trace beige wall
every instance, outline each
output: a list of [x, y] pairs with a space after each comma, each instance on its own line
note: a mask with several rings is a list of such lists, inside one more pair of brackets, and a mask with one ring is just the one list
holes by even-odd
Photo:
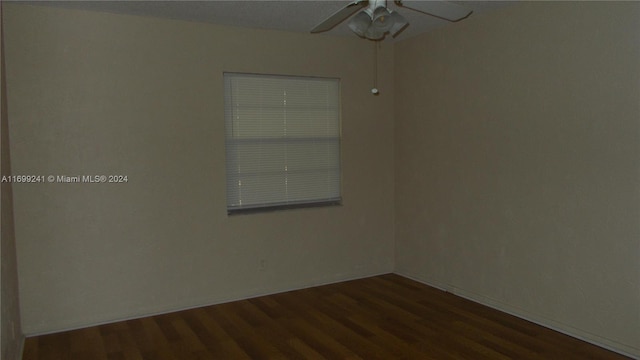
[[398, 43], [395, 49], [396, 271], [456, 293], [627, 353], [640, 355], [640, 37], [640, 4], [634, 2], [574, 3], [543, 3], [518, 5], [490, 15], [473, 17], [457, 25]]
[[[20, 358], [24, 338], [22, 334], [18, 290], [18, 282], [15, 235], [14, 227], [12, 191], [12, 184], [4, 181], [1, 186], [0, 196], [1, 212], [0, 235], [0, 261], [1, 265], [0, 276], [1, 289], [0, 304], [0, 358], [6, 360], [16, 360]], [[4, 44], [2, 12], [3, 5], [0, 1], [0, 57], [1, 61], [0, 72], [0, 120], [0, 137], [1, 169], [0, 176], [11, 176], [11, 171], [8, 126], [5, 66], [4, 55]]]
[[[124, 174], [130, 179], [127, 184], [33, 184], [14, 187], [22, 315], [26, 334], [47, 332], [331, 282], [393, 271], [393, 156], [391, 152], [393, 137], [392, 78], [389, 70], [380, 76], [381, 96], [372, 97], [373, 44], [354, 39], [231, 28], [196, 23], [10, 4], [6, 9], [7, 64], [14, 174]], [[343, 131], [343, 206], [235, 216], [226, 216], [223, 99], [223, 71], [338, 77], [342, 79]], [[384, 45], [380, 68], [392, 70], [392, 47]]]

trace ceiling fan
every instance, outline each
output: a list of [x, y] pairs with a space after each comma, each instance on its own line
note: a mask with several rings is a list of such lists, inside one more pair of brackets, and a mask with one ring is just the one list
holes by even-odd
[[[350, 19], [348, 24], [349, 28], [360, 37], [372, 40], [382, 40], [388, 32], [394, 37], [409, 25], [407, 20], [397, 12], [388, 8], [385, 0], [355, 0], [329, 17], [312, 29], [311, 33], [326, 32], [350, 17], [359, 10], [364, 9]], [[447, 1], [393, 0], [396, 6], [408, 9], [454, 22], [468, 17], [472, 11], [462, 6]]]

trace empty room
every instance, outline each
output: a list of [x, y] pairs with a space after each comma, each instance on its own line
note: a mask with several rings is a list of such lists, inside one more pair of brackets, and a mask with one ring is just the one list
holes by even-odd
[[64, 359], [619, 359], [640, 358], [640, 2], [344, 1], [159, 1], [1, 2], [2, 25], [1, 360]]

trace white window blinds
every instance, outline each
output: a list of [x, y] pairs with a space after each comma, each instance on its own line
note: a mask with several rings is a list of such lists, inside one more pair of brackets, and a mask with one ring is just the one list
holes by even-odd
[[227, 209], [229, 213], [240, 210], [249, 209], [337, 203], [341, 200], [340, 185], [340, 127], [339, 80], [335, 79], [225, 73], [225, 104], [227, 179]]

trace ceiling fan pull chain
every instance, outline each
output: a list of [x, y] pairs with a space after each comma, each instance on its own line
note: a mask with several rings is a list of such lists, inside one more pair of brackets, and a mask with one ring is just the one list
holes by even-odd
[[373, 87], [371, 91], [373, 95], [378, 95], [379, 91], [377, 87], [378, 66], [378, 48], [380, 45], [380, 41], [373, 41], [374, 47], [374, 66], [373, 83]]

